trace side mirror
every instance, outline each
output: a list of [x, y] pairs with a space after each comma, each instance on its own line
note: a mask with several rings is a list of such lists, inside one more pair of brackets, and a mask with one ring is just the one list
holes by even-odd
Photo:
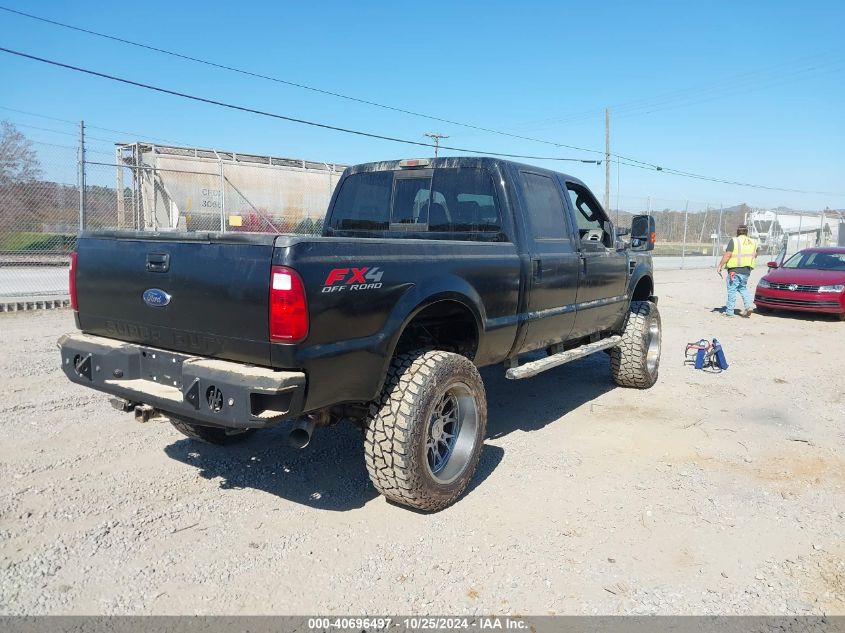
[[640, 215], [633, 218], [630, 234], [632, 239], [631, 242], [632, 250], [641, 251], [650, 251], [654, 249], [656, 238], [655, 222], [654, 217], [647, 215]]
[[779, 268], [777, 262], [773, 261], [771, 261], [767, 263], [768, 268], [773, 269]]

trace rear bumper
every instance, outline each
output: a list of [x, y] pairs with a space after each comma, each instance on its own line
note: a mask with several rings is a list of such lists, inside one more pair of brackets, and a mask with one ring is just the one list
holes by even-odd
[[767, 308], [811, 312], [829, 313], [836, 314], [845, 312], [845, 296], [841, 293], [824, 293], [802, 292], [774, 289], [760, 288], [758, 287], [755, 292], [754, 304]]
[[280, 371], [210, 358], [192, 356], [76, 332], [64, 335], [58, 339], [63, 372], [71, 381], [139, 404], [147, 404], [166, 413], [171, 413], [212, 426], [241, 429], [266, 427], [302, 413], [307, 378], [303, 372]]

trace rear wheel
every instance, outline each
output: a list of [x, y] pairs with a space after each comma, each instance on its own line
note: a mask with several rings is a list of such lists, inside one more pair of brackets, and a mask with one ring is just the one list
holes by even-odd
[[216, 445], [230, 445], [244, 441], [253, 435], [256, 429], [235, 430], [204, 426], [197, 424], [181, 418], [169, 417], [171, 424], [181, 433], [190, 439], [197, 440]]
[[370, 479], [379, 492], [392, 501], [418, 509], [433, 511], [441, 510], [455, 502], [465, 489], [476, 470], [485, 437], [487, 416], [485, 391], [480, 375], [471, 361], [460, 355], [439, 350], [404, 354], [396, 357], [392, 363], [380, 398], [370, 405], [365, 436], [365, 458]]
[[611, 367], [613, 379], [618, 386], [644, 389], [652, 387], [657, 381], [661, 349], [661, 321], [657, 305], [648, 301], [632, 301], [628, 317], [620, 345], [611, 349]]

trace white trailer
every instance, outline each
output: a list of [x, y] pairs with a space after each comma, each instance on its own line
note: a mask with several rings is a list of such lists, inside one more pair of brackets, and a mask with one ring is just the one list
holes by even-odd
[[845, 218], [841, 212], [828, 210], [817, 212], [807, 212], [791, 210], [767, 209], [755, 209], [746, 215], [745, 221], [749, 228], [749, 236], [757, 240], [763, 252], [774, 254], [785, 249], [786, 253], [793, 253], [803, 248], [814, 246], [827, 246], [838, 245], [845, 241]]
[[118, 196], [118, 218], [122, 226], [153, 230], [247, 230], [281, 232], [312, 232], [319, 229], [333, 191], [345, 166], [338, 164], [208, 149], [168, 146], [137, 142], [116, 145], [118, 172], [118, 191], [125, 191], [126, 180], [131, 181], [133, 196]]

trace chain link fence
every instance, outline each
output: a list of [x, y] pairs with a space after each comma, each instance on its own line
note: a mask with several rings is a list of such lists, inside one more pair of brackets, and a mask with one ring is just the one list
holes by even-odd
[[[344, 166], [284, 158], [141, 143], [87, 148], [82, 161], [78, 147], [27, 141], [31, 153], [29, 169], [0, 178], [0, 305], [61, 302], [67, 299], [67, 267], [80, 227], [90, 230], [113, 229], [320, 234], [325, 211]], [[802, 212], [783, 209], [769, 210], [677, 199], [617, 195], [609, 213], [619, 226], [629, 226], [632, 215], [645, 213], [655, 217], [657, 230], [656, 265], [662, 268], [713, 266], [739, 224], [749, 223], [751, 236], [759, 240], [762, 253], [771, 257], [818, 245], [845, 245], [845, 218], [841, 211]], [[3, 165], [19, 157], [0, 156]]]
[[34, 142], [26, 143], [32, 151], [28, 176], [0, 180], [0, 306], [13, 308], [61, 304], [67, 299], [67, 269], [79, 230], [124, 229], [158, 231], [264, 232], [321, 235], [324, 215], [334, 189], [345, 166], [284, 158], [139, 143], [116, 146], [111, 153], [104, 148], [86, 148], [83, 158], [77, 147]]
[[11, 150], [4, 145], [5, 156], [0, 156], [4, 165], [19, 165], [17, 173], [5, 169], [0, 184], [0, 309], [10, 304], [14, 310], [21, 301], [24, 307], [31, 307], [30, 303], [37, 303], [37, 307], [53, 307], [66, 301], [68, 255], [73, 250], [79, 225], [78, 151], [76, 147], [43, 143], [29, 143], [32, 155], [8, 154]]
[[618, 199], [610, 214], [621, 225], [630, 224], [630, 217], [636, 214], [646, 214], [654, 216], [658, 241], [654, 251], [654, 256], [672, 258], [661, 262], [666, 266], [676, 264], [680, 267], [695, 267], [708, 266], [720, 257], [739, 224], [749, 225], [749, 235], [759, 243], [759, 255], [774, 259], [808, 247], [821, 246], [845, 246], [845, 214], [842, 210], [802, 211], [782, 208], [774, 209], [753, 208], [745, 204], [727, 206], [721, 204], [678, 199], [626, 196]]

